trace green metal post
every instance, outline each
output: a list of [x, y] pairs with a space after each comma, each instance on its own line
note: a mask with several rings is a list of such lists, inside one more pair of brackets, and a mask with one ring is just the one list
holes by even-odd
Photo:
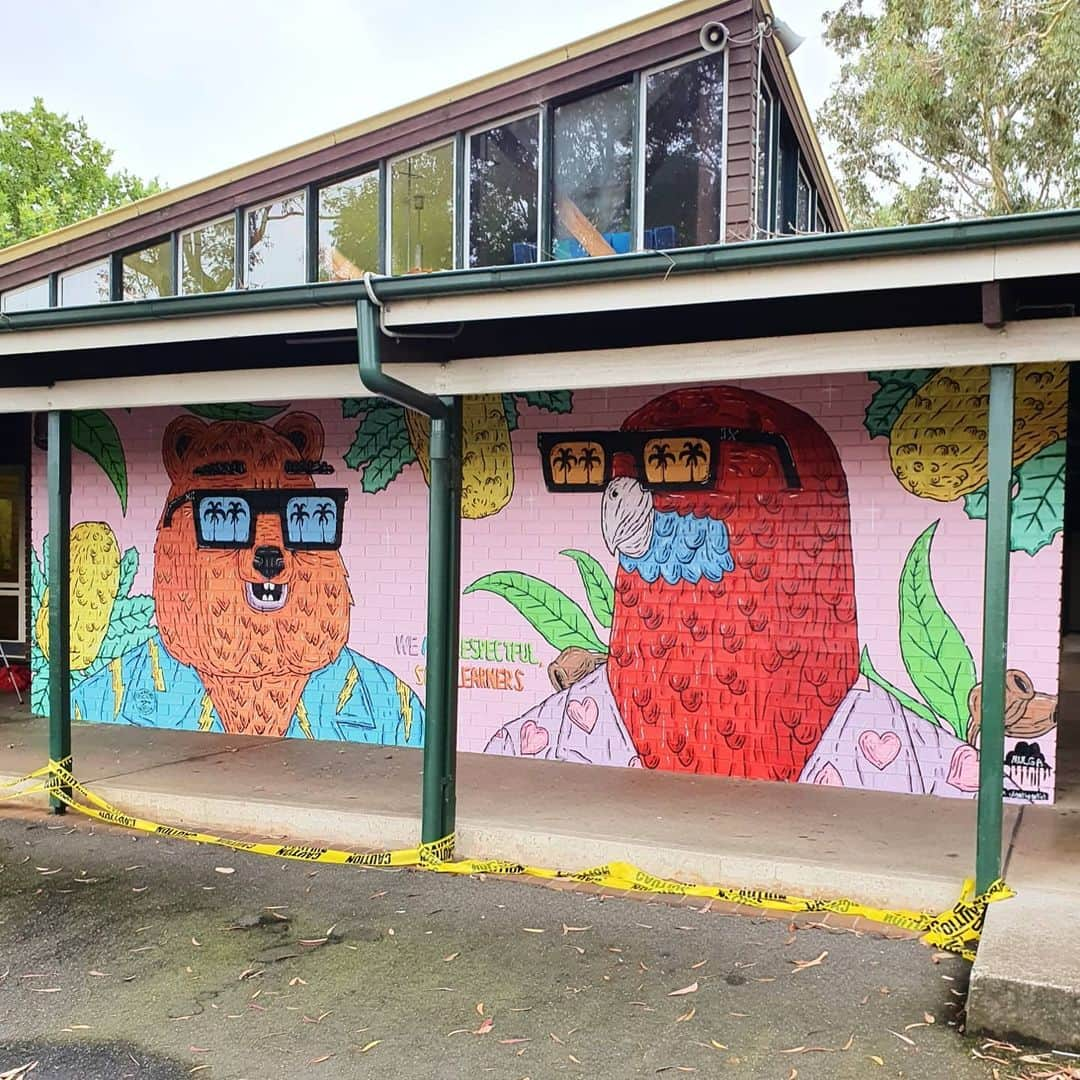
[[[53, 410], [48, 415], [48, 456], [47, 460], [49, 528], [48, 543], [49, 571], [48, 575], [49, 603], [48, 637], [49, 645], [49, 758], [70, 767], [71, 738], [69, 612], [71, 453], [71, 416], [69, 412]], [[64, 814], [65, 805], [53, 797], [51, 803], [53, 813]]]
[[988, 419], [988, 490], [985, 541], [981, 719], [979, 755], [979, 786], [977, 811], [976, 888], [983, 892], [1001, 873], [1004, 771], [1003, 773], [1005, 684], [1008, 620], [1010, 508], [1011, 495], [1015, 373], [1013, 365], [991, 366]]
[[447, 762], [447, 723], [448, 719], [450, 671], [457, 668], [457, 659], [450, 651], [449, 633], [450, 613], [447, 555], [451, 542], [451, 506], [453, 490], [450, 474], [450, 423], [447, 417], [431, 417], [430, 441], [429, 544], [428, 573], [428, 622], [426, 680], [422, 842], [428, 843], [440, 839], [447, 834], [445, 819]]
[[358, 361], [361, 383], [372, 392], [430, 417], [430, 448], [428, 591], [424, 748], [422, 790], [422, 842], [431, 843], [453, 832], [455, 803], [457, 675], [458, 663], [458, 601], [460, 578], [460, 411], [454, 400], [430, 396], [382, 371], [377, 307], [366, 298], [357, 302]]
[[443, 398], [449, 409], [448, 423], [448, 472], [449, 494], [447, 511], [448, 517], [448, 541], [445, 559], [447, 602], [447, 645], [449, 656], [446, 671], [447, 682], [446, 693], [445, 757], [443, 763], [443, 836], [453, 832], [456, 826], [456, 781], [460, 636], [461, 464], [462, 406], [460, 398]]

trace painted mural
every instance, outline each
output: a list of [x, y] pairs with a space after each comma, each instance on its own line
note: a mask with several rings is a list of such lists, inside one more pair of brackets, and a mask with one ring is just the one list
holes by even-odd
[[[121, 560], [114, 535], [106, 523], [81, 523], [72, 535], [72, 667], [77, 679], [71, 696], [76, 720], [225, 732], [423, 745], [423, 711], [416, 694], [386, 668], [347, 646], [352, 598], [340, 550], [348, 490], [315, 485], [313, 477], [334, 471], [323, 459], [324, 433], [319, 418], [293, 411], [270, 425], [242, 420], [205, 421], [194, 415], [177, 416], [164, 430], [161, 454], [169, 485], [155, 539], [152, 600], [155, 628], [143, 622], [129, 631], [141, 642], [124, 639], [122, 611], [113, 616], [119, 591]], [[44, 593], [37, 620], [43, 625], [47, 598]], [[125, 576], [129, 580], [138, 556], [132, 556]], [[125, 605], [148, 599], [124, 597]]]
[[[981, 697], [979, 674], [987, 371], [968, 367], [665, 389], [487, 395], [464, 401], [460, 749], [543, 759], [965, 797], [977, 790]], [[427, 430], [421, 419], [386, 401], [348, 399], [291, 407], [254, 404], [90, 415], [77, 461], [72, 534], [72, 679], [76, 720], [419, 746], [424, 723]], [[1053, 796], [1066, 389], [1064, 364], [1018, 368], [1012, 526], [1013, 569], [1005, 795], [1033, 802]], [[48, 656], [43, 503], [36, 499], [34, 706], [44, 711]]]

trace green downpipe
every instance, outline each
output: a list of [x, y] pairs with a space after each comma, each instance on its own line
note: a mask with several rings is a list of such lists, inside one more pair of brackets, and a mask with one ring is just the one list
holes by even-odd
[[1014, 365], [995, 365], [990, 368], [988, 427], [988, 499], [985, 538], [983, 636], [982, 641], [982, 682], [976, 858], [976, 887], [981, 893], [1001, 874], [1004, 772], [1004, 738], [1005, 682], [1008, 622], [1009, 562], [1015, 375]]
[[[70, 505], [71, 483], [71, 415], [69, 411], [49, 411], [47, 455], [49, 530], [48, 541], [49, 570], [48, 577], [49, 599], [48, 634], [49, 647], [48, 686], [49, 716], [49, 753], [52, 760], [63, 762], [71, 756], [70, 649], [69, 633], [70, 623]], [[65, 813], [65, 805], [52, 796], [50, 800], [53, 813]]]
[[456, 401], [429, 395], [386, 374], [382, 369], [380, 347], [381, 342], [377, 307], [366, 298], [357, 302], [358, 357], [360, 380], [369, 391], [431, 418], [428, 562], [427, 627], [427, 661], [422, 799], [422, 841], [429, 844], [446, 836], [454, 830], [455, 808], [458, 625], [457, 613], [460, 582], [460, 409]]
[[460, 650], [460, 621], [461, 479], [462, 405], [460, 397], [443, 397], [443, 402], [449, 407], [448, 426], [448, 504], [445, 511], [448, 523], [448, 539], [446, 564], [448, 577], [446, 591], [448, 603], [447, 626], [448, 661], [446, 667], [446, 740], [447, 766], [443, 791], [444, 836], [456, 829], [456, 765], [458, 718], [458, 678]]

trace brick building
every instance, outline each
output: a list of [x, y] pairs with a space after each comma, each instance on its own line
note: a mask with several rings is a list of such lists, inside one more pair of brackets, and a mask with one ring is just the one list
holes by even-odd
[[[975, 799], [982, 780], [988, 838], [1005, 798], [1044, 802], [1054, 799], [1069, 397], [1080, 217], [1071, 213], [850, 234], [767, 1], [687, 0], [665, 12], [223, 174], [0, 252], [0, 353], [3, 357], [3, 637], [28, 652], [35, 712], [50, 715], [61, 751], [68, 720], [425, 747], [426, 833], [440, 836], [453, 822], [454, 751], [791, 782]], [[49, 600], [63, 594], [70, 546], [70, 610]]]

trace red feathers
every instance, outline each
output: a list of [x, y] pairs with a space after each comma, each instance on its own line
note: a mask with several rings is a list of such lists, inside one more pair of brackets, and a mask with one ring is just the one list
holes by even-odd
[[779, 434], [786, 440], [801, 480], [800, 489], [787, 489], [777, 451], [768, 445], [734, 442], [722, 444], [715, 491], [655, 494], [655, 509], [721, 518], [727, 526], [735, 569], [718, 582], [646, 582], [636, 573], [619, 568], [608, 671], [614, 697], [645, 767], [795, 781], [857, 673], [858, 651], [847, 486], [835, 447], [819, 425], [798, 409], [752, 391], [718, 387], [671, 392], [644, 407], [625, 421], [626, 430], [727, 426]]

